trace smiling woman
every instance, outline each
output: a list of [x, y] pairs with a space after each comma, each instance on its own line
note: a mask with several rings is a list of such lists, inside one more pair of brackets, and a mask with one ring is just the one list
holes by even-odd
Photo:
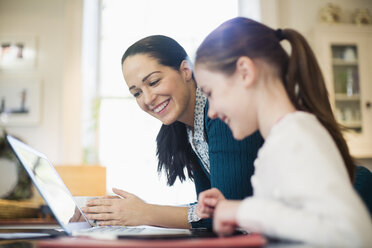
[[[136, 99], [141, 109], [168, 125], [177, 120], [187, 123], [189, 126], [193, 126], [193, 119], [194, 111], [193, 111], [195, 91], [196, 86], [191, 82], [192, 76], [191, 66], [185, 61], [181, 62], [180, 70], [185, 74], [185, 78], [182, 78], [182, 74], [170, 67], [159, 64], [157, 60], [148, 55], [138, 54], [140, 55], [128, 57], [123, 64], [123, 72], [130, 91]], [[155, 98], [158, 93], [162, 97]], [[143, 70], [143, 68], [148, 68], [148, 70]]]
[[[107, 167], [107, 187], [110, 192], [112, 187], [122, 188], [138, 195], [148, 202], [166, 204], [184, 204], [195, 201], [196, 197], [193, 183], [187, 180], [181, 184], [179, 180], [175, 181], [173, 187], [166, 187], [167, 178], [163, 176], [159, 178], [156, 172], [157, 159], [155, 139], [160, 128], [161, 122], [142, 111], [138, 111], [136, 100], [128, 89], [123, 79], [122, 71], [117, 64], [126, 49], [137, 40], [152, 34], [161, 34], [170, 36], [180, 42], [190, 56], [191, 61], [197, 47], [207, 33], [224, 20], [238, 15], [238, 0], [216, 0], [191, 0], [186, 2], [178, 0], [165, 0], [153, 1], [143, 0], [131, 1], [103, 0], [100, 10], [100, 39], [99, 48], [100, 52], [98, 64], [100, 101], [97, 138], [98, 155], [100, 163]], [[146, 181], [146, 185], [138, 184], [139, 180]]]
[[[129, 90], [143, 111], [162, 122], [157, 138], [158, 172], [165, 172], [168, 185], [172, 186], [177, 179], [184, 181], [190, 179], [195, 183], [196, 194], [212, 187], [216, 187], [223, 191], [228, 199], [241, 199], [252, 194], [250, 179], [253, 173], [253, 162], [257, 155], [257, 151], [263, 141], [258, 132], [241, 141], [234, 140], [227, 126], [219, 120], [212, 120], [206, 116], [208, 109], [208, 103], [206, 98], [196, 86], [191, 65], [186, 52], [182, 46], [172, 38], [162, 35], [152, 35], [139, 40], [128, 48], [121, 59], [123, 75]], [[210, 219], [202, 220], [195, 212], [196, 202], [183, 207], [158, 205], [146, 203], [134, 194], [118, 189], [113, 189], [114, 193], [121, 197], [121, 199], [108, 198], [88, 203], [88, 207], [84, 209], [89, 219], [98, 220], [99, 225], [150, 225], [181, 228], [200, 227], [212, 228]], [[144, 185], [140, 180], [136, 184]], [[143, 129], [137, 129], [140, 134]]]

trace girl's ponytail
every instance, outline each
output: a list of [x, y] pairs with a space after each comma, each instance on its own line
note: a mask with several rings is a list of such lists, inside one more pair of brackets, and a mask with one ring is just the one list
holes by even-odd
[[345, 163], [351, 181], [353, 181], [355, 170], [355, 165], [350, 153], [346, 142], [341, 131], [342, 127], [337, 122], [333, 115], [331, 105], [329, 101], [328, 94], [326, 87], [325, 82], [315, 56], [312, 50], [303, 36], [294, 30], [290, 29], [286, 29], [282, 31], [283, 38], [287, 40], [291, 45], [291, 54], [290, 54], [284, 82], [287, 92], [292, 102], [298, 110], [300, 110], [313, 113], [328, 131], [335, 142]]

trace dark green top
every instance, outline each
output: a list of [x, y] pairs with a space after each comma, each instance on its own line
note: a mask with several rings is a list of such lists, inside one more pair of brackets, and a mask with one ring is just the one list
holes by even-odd
[[372, 216], [372, 173], [366, 168], [362, 166], [357, 166], [356, 170], [354, 183], [354, 187], [362, 199], [366, 206], [371, 216]]

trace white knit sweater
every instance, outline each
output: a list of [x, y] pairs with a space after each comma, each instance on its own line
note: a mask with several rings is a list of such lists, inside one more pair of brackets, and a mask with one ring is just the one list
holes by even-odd
[[271, 129], [270, 133], [261, 149], [255, 162], [255, 173], [251, 180], [254, 190], [254, 196], [244, 199], [238, 210], [237, 217], [239, 225], [247, 230], [260, 232], [269, 236], [300, 241], [307, 243], [329, 247], [334, 246], [341, 247], [372, 247], [372, 222], [369, 213], [351, 184], [341, 155], [330, 135], [314, 115], [303, 112], [297, 112], [286, 115]]

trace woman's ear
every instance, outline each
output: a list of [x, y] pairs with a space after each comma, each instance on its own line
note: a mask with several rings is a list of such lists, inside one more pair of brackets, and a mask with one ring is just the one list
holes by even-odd
[[192, 79], [192, 67], [190, 63], [186, 60], [183, 60], [180, 66], [180, 70], [183, 74], [185, 77], [186, 81], [188, 81]]
[[243, 56], [239, 58], [236, 63], [236, 73], [238, 73], [239, 78], [242, 80], [245, 86], [249, 86], [253, 85], [256, 80], [257, 76], [257, 69], [255, 64], [253, 61], [253, 60], [246, 56]]

